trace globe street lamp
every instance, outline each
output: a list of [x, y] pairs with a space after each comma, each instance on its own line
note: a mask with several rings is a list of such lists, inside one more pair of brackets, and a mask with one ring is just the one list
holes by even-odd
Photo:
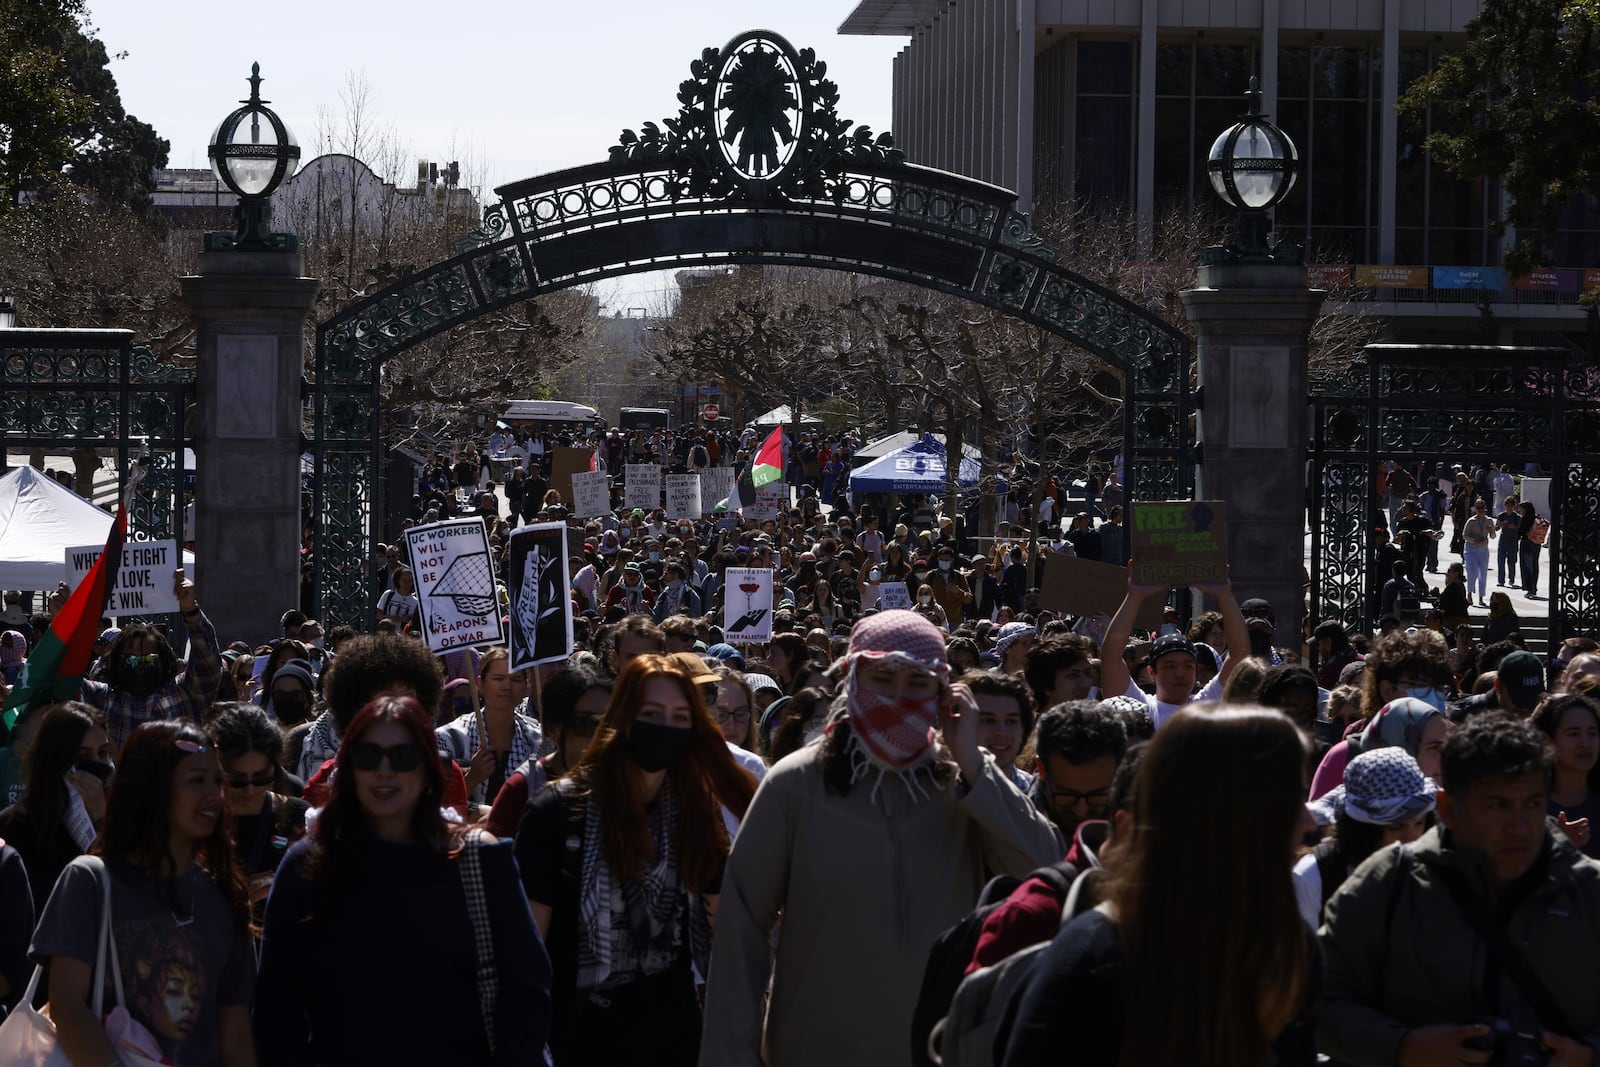
[[1251, 77], [1247, 94], [1248, 109], [1238, 122], [1223, 132], [1212, 145], [1207, 162], [1207, 174], [1216, 193], [1236, 211], [1232, 243], [1205, 249], [1205, 263], [1246, 262], [1300, 263], [1304, 257], [1301, 247], [1285, 242], [1269, 248], [1267, 237], [1272, 225], [1266, 213], [1282, 201], [1294, 187], [1300, 166], [1299, 153], [1290, 138], [1262, 115], [1258, 78]]
[[240, 198], [236, 209], [237, 229], [234, 233], [217, 232], [205, 234], [206, 251], [236, 250], [298, 252], [300, 243], [295, 235], [270, 233], [271, 194], [297, 167], [301, 149], [281, 119], [259, 95], [260, 77], [258, 63], [252, 65], [251, 96], [218, 124], [207, 150], [215, 177]]

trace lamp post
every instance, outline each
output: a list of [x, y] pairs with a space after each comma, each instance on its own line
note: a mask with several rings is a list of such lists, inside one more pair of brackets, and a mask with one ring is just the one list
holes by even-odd
[[236, 210], [237, 228], [234, 233], [218, 232], [205, 234], [205, 251], [255, 251], [298, 252], [300, 240], [295, 235], [270, 233], [271, 195], [297, 167], [301, 151], [291, 131], [259, 95], [259, 63], [254, 63], [249, 80], [252, 95], [220, 122], [207, 149], [214, 175], [240, 199]]
[[1215, 140], [1210, 150], [1207, 165], [1208, 178], [1216, 192], [1236, 213], [1232, 229], [1232, 242], [1204, 249], [1205, 264], [1241, 262], [1297, 264], [1303, 262], [1303, 249], [1291, 243], [1267, 244], [1271, 224], [1267, 213], [1287, 196], [1294, 186], [1300, 166], [1299, 154], [1292, 140], [1262, 114], [1258, 79], [1252, 76], [1246, 96], [1248, 110]]

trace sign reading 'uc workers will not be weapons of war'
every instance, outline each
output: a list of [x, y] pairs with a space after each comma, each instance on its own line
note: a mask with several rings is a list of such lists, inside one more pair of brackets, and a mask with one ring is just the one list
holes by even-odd
[[1133, 503], [1130, 539], [1133, 566], [1131, 581], [1138, 585], [1194, 585], [1219, 583], [1225, 580], [1227, 562], [1226, 503], [1218, 501], [1164, 501]]

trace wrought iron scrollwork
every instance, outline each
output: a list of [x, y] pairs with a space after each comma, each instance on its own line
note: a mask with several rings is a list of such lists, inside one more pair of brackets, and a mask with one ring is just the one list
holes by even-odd
[[[840, 117], [838, 90], [811, 49], [796, 50], [773, 33], [753, 31], [701, 52], [678, 87], [678, 113], [624, 132], [603, 161], [503, 186], [477, 229], [457, 241], [455, 257], [394, 284], [318, 327], [316, 368], [309, 385], [326, 423], [313, 448], [337, 450], [354, 442], [355, 410], [334, 397], [375, 389], [383, 363], [412, 344], [516, 300], [629, 273], [734, 261], [853, 270], [960, 296], [1025, 320], [1100, 356], [1125, 382], [1130, 416], [1124, 446], [1136, 498], [1188, 497], [1192, 488], [1190, 342], [1184, 333], [1145, 309], [1067, 269], [1016, 208], [1016, 196], [986, 183], [907, 163], [889, 136]], [[325, 513], [317, 519], [322, 574], [355, 573], [365, 557], [342, 561]], [[369, 625], [368, 605], [321, 579], [326, 612], [351, 610], [348, 621]], [[383, 535], [374, 525], [351, 543], [362, 554]], [[1136, 417], [1147, 404], [1162, 408], [1147, 420]]]

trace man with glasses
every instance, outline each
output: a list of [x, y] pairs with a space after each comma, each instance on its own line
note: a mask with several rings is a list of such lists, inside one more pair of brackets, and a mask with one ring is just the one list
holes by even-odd
[[1053, 706], [1040, 717], [1035, 745], [1037, 776], [1028, 795], [1040, 812], [1052, 819], [1065, 840], [1077, 846], [1076, 835], [1083, 822], [1105, 818], [1112, 780], [1127, 747], [1126, 732], [1119, 718], [1097, 701], [1079, 700]]

